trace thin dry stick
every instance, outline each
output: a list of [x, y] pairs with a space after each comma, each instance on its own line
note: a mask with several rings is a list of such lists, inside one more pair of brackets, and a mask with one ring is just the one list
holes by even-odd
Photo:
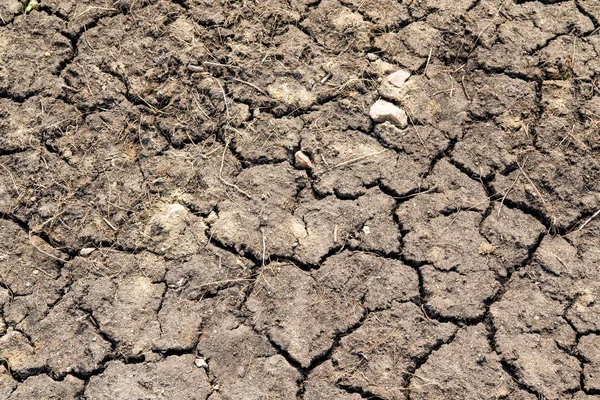
[[231, 116], [229, 110], [226, 94], [222, 85], [219, 79], [215, 78], [220, 88], [224, 99], [226, 110], [227, 117], [230, 118]]
[[211, 282], [199, 285], [198, 287], [203, 287], [217, 285], [230, 283], [248, 281], [253, 281], [256, 279], [248, 278], [240, 278], [238, 279], [234, 279], [218, 281]]
[[424, 67], [423, 75], [425, 75], [427, 73], [428, 67], [429, 66], [432, 54], [433, 48], [431, 48], [429, 53], [425, 68]]
[[467, 99], [468, 100], [470, 101], [471, 99], [468, 93], [465, 83], [464, 78], [464, 74], [461, 79], [461, 83], [462, 83], [463, 90]]
[[266, 266], [265, 265], [266, 244], [265, 238], [264, 229], [261, 228], [262, 240], [262, 267]]
[[435, 185], [430, 188], [424, 191], [411, 194], [405, 196], [395, 197], [392, 198], [396, 199], [405, 199], [415, 197], [420, 195], [429, 193], [437, 189], [437, 185]]
[[428, 321], [433, 322], [433, 321], [428, 315], [425, 309], [423, 304], [422, 303], [420, 307], [424, 315]]
[[575, 129], [575, 125], [573, 125], [571, 130], [561, 141], [557, 147], [560, 147], [563, 143], [566, 140], [573, 134]]
[[71, 20], [71, 21], [75, 21], [76, 20], [82, 16], [87, 13], [95, 10], [108, 11], [113, 11], [117, 12], [119, 11], [115, 8], [99, 7], [93, 6], [95, 7], [90, 7], [86, 9], [80, 13], [74, 16]]
[[439, 386], [441, 387], [442, 385], [436, 381], [431, 379], [429, 379], [411, 372], [406, 371], [404, 372], [415, 377], [425, 382], [431, 382], [428, 384], [433, 385]]
[[600, 209], [597, 211], [589, 218], [582, 224], [578, 230], [580, 231], [590, 222], [599, 215], [600, 215]]
[[239, 69], [240, 67], [232, 65], [226, 64], [217, 63], [213, 62], [207, 62], [209, 61], [201, 63], [204, 65], [209, 65], [225, 67], [230, 68]]
[[[154, 112], [162, 114], [166, 114], [165, 112], [155, 107], [151, 104], [145, 99], [135, 90], [131, 87], [132, 93], [136, 96], [144, 103]], [[124, 74], [126, 79], [129, 79], [127, 72], [124, 68], [121, 68], [123, 73]], [[171, 103], [167, 104], [163, 109], [163, 110], [170, 106]]]
[[252, 198], [248, 193], [244, 191], [236, 185], [225, 180], [222, 175], [224, 164], [224, 162], [225, 154], [227, 150], [229, 145], [229, 141], [227, 141], [222, 154], [221, 163], [219, 173], [219, 178], [221, 182], [227, 186], [231, 187], [235, 189], [250, 199], [252, 199]]
[[341, 91], [347, 86], [354, 82], [363, 81], [369, 81], [365, 79], [355, 78], [351, 78], [353, 79], [350, 79], [338, 87], [334, 93], [335, 94], [336, 94]]
[[19, 190], [15, 180], [14, 177], [11, 172], [4, 164], [0, 164], [8, 173], [11, 179], [16, 192], [18, 197], [20, 198], [21, 196], [21, 194]]
[[363, 160], [383, 153], [388, 150], [383, 150], [381, 151], [372, 153], [362, 156], [343, 162], [337, 164], [328, 169], [328, 171], [331, 170], [349, 165]]
[[503, 205], [503, 204], [506, 198], [510, 192], [514, 187], [518, 181], [521, 173], [521, 168], [517, 173], [517, 175], [515, 179], [511, 185], [505, 193], [501, 200], [500, 205], [498, 212], [498, 216], [499, 218]]
[[413, 128], [425, 151], [426, 156], [429, 157], [430, 155], [428, 150], [426, 146], [424, 141], [420, 135], [410, 116], [410, 115], [407, 114], [408, 120], [410, 121], [411, 125]]
[[[133, 93], [147, 106], [154, 112], [165, 115], [167, 113], [163, 111], [162, 110], [157, 108], [151, 104], [144, 98], [140, 95], [134, 90], [132, 88]], [[163, 108], [163, 109], [167, 108], [170, 104], [170, 102], [168, 105]]]
[[517, 164], [519, 168], [525, 177], [533, 187], [536, 192], [542, 201], [545, 209], [548, 210], [546, 202], [544, 198], [535, 185], [528, 176], [523, 169], [520, 163], [517, 160]]
[[193, 93], [192, 92], [192, 96], [196, 105], [201, 112], [211, 121], [212, 121], [212, 119], [204, 110], [200, 105], [198, 99], [197, 99], [195, 94]]
[[75, 64], [81, 69], [82, 73], [82, 74], [85, 80], [85, 84], [88, 91], [91, 96], [93, 97], [95, 96], [91, 89], [90, 85], [89, 84], [89, 80], [86, 73], [84, 68], [81, 65]]
[[[188, 139], [193, 146], [196, 147], [197, 147], [197, 145], [193, 140], [189, 134], [187, 129], [184, 129], [185, 134]], [[174, 133], [176, 127], [174, 127], [173, 130]]]
[[460, 214], [462, 210], [460, 209], [459, 208], [447, 226], [443, 228], [440, 232], [441, 233], [446, 231], [456, 220]]
[[320, 80], [320, 84], [322, 84], [322, 85], [326, 83], [332, 76], [331, 72], [330, 74], [329, 72], [325, 77]]
[[[58, 261], [65, 263], [69, 261], [55, 256], [39, 248], [33, 241], [31, 232], [29, 232], [29, 239], [30, 243], [36, 250], [45, 255], [49, 257]], [[43, 273], [47, 275], [52, 277], [51, 275], [46, 272], [42, 270], [41, 270]]]
[[492, 19], [482, 30], [478, 35], [468, 55], [470, 56], [473, 51], [477, 45], [480, 39], [483, 34], [493, 23], [499, 15], [502, 9], [504, 4], [501, 4], [496, 13]]
[[268, 96], [268, 95], [265, 91], [261, 89], [257, 86], [251, 83], [240, 79], [234, 78], [233, 79], [233, 80], [247, 85], [253, 88], [262, 94], [266, 96]]
[[117, 229], [114, 225], [110, 223], [110, 221], [104, 217], [102, 217], [103, 221], [114, 231], [117, 231]]

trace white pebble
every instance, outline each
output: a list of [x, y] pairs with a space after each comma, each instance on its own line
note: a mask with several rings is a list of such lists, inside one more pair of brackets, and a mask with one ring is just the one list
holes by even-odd
[[387, 81], [393, 85], [399, 88], [403, 86], [410, 76], [410, 72], [401, 69], [391, 74], [387, 77]]
[[208, 365], [204, 358], [197, 358], [194, 363], [195, 363], [196, 367], [201, 368], [207, 369], [208, 367]]
[[303, 169], [311, 169], [314, 167], [310, 159], [306, 154], [301, 151], [297, 151], [295, 154], [295, 162], [296, 168]]
[[371, 107], [369, 113], [372, 119], [376, 122], [383, 122], [387, 121], [393, 124], [397, 127], [401, 129], [405, 128], [408, 124], [407, 116], [404, 110], [387, 101], [379, 99]]
[[93, 248], [84, 248], [80, 250], [80, 256], [87, 256], [94, 252], [97, 249]]

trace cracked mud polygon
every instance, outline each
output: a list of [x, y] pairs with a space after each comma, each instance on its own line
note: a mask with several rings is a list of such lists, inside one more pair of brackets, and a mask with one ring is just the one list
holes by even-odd
[[[511, 399], [600, 399], [600, 4], [598, 0], [531, 1], [515, 0], [170, 0], [42, 0], [28, 13], [18, 0], [0, 0], [0, 399], [20, 399], [306, 399]], [[370, 118], [374, 103], [404, 110], [393, 118]], [[388, 77], [399, 70], [411, 73], [407, 81], [395, 86]]]

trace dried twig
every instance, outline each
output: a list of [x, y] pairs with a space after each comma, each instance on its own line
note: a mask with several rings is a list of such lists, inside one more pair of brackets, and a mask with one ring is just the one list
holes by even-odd
[[357, 157], [347, 161], [339, 163], [333, 166], [327, 170], [327, 171], [346, 166], [363, 160], [372, 157], [376, 156], [385, 152], [388, 149], [384, 150]]
[[192, 91], [192, 97], [198, 109], [201, 111], [203, 115], [207, 117], [208, 120], [212, 121], [212, 119], [205, 111], [201, 106], [195, 94]]
[[102, 216], [103, 221], [114, 231], [117, 231], [117, 228], [111, 223], [110, 222], [107, 218], [103, 217]]
[[394, 197], [393, 198], [398, 200], [402, 199], [406, 199], [429, 193], [437, 189], [437, 185], [433, 185], [432, 187], [424, 191], [422, 191], [415, 193], [409, 194], [404, 196]]
[[464, 74], [461, 79], [461, 81], [464, 93], [467, 99], [468, 100], [470, 101], [471, 99], [468, 93], [465, 83], [464, 78]]
[[356, 82], [367, 81], [369, 80], [365, 79], [357, 78], [354, 78], [350, 79], [341, 85], [335, 90], [334, 94], [336, 94], [343, 90], [346, 87], [352, 83]]
[[262, 240], [262, 265], [264, 268], [265, 264], [266, 244], [265, 238], [264, 229], [261, 228]]
[[233, 78], [233, 80], [247, 85], [253, 88], [263, 95], [268, 96], [268, 95], [265, 91], [261, 89], [257, 86], [251, 83], [237, 78]]
[[500, 206], [498, 212], [498, 216], [499, 218], [503, 205], [503, 204], [506, 198], [510, 192], [514, 187], [518, 181], [521, 173], [521, 168], [518, 172], [517, 170], [517, 175], [515, 179], [511, 185], [508, 189], [504, 194], [500, 202]]
[[20, 198], [21, 196], [21, 194], [15, 180], [13, 175], [11, 172], [4, 164], [0, 164], [1, 167], [5, 169], [10, 177], [16, 192], [18, 197]]
[[480, 39], [483, 34], [493, 23], [500, 14], [504, 4], [502, 4], [498, 9], [496, 13], [492, 19], [482, 30], [478, 35], [470, 51], [469, 52], [469, 57], [477, 45]]
[[204, 65], [210, 65], [224, 67], [236, 69], [239, 69], [240, 67], [232, 65], [219, 63], [211, 62], [206, 61], [206, 62], [201, 63]]
[[578, 230], [580, 231], [590, 222], [599, 215], [600, 215], [600, 209], [597, 211], [589, 218], [582, 224]]
[[424, 69], [423, 74], [424, 75], [426, 74], [429, 66], [432, 54], [433, 48], [431, 48], [429, 52], [429, 53], [426, 64]]
[[226, 94], [224, 89], [219, 79], [215, 78], [219, 86], [222, 93], [225, 104], [227, 117], [229, 118], [231, 117], [228, 105]]
[[[68, 262], [69, 261], [55, 256], [45, 251], [40, 248], [33, 242], [32, 234], [33, 233], [29, 232], [29, 239], [30, 243], [36, 250], [45, 255], [53, 259], [64, 263]], [[46, 272], [42, 270], [42, 272], [49, 276], [52, 276]]]
[[428, 150], [426, 146], [424, 141], [420, 135], [417, 129], [412, 120], [412, 119], [408, 113], [407, 114], [408, 120], [409, 120], [415, 132], [425, 151], [426, 156], [429, 157], [430, 155]]
[[536, 186], [526, 173], [521, 165], [517, 159], [517, 164], [519, 168], [525, 177], [528, 181], [533, 187], [536, 193], [537, 193], [547, 211], [548, 209], [547, 204], [544, 198], [537, 188]]
[[234, 279], [218, 281], [210, 282], [199, 285], [198, 287], [203, 287], [231, 283], [249, 281], [253, 281], [256, 279], [250, 278], [241, 278], [237, 279]]
[[244, 191], [236, 185], [225, 180], [222, 175], [224, 165], [224, 161], [225, 155], [229, 145], [229, 141], [227, 141], [222, 154], [221, 163], [219, 173], [219, 178], [221, 182], [227, 186], [231, 187], [235, 189], [250, 199], [252, 199], [252, 198], [248, 193]]

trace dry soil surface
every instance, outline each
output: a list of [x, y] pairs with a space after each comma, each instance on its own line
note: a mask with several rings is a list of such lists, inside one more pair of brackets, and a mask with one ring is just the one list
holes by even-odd
[[[29, 13], [18, 0], [0, 0], [0, 399], [197, 399], [202, 400], [317, 399], [511, 399], [600, 399], [600, 0], [120, 0], [43, 0]], [[369, 117], [374, 102], [402, 111], [393, 117]], [[404, 84], [389, 83], [388, 76], [399, 69], [412, 74]]]

